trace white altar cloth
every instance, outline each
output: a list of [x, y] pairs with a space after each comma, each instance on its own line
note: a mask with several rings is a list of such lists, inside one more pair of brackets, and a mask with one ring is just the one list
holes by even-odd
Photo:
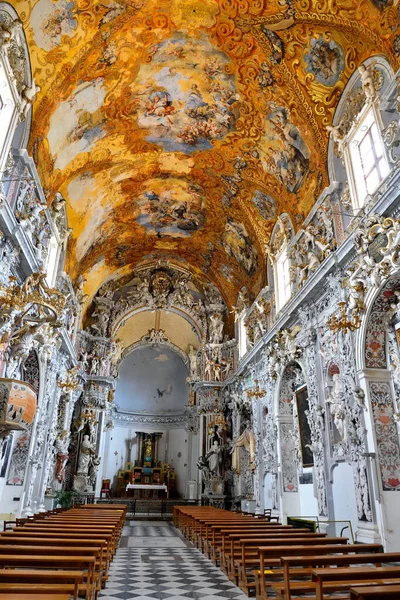
[[126, 487], [126, 491], [130, 490], [128, 489], [147, 490], [163, 490], [167, 493], [167, 486], [165, 485], [161, 485], [141, 484], [128, 484]]

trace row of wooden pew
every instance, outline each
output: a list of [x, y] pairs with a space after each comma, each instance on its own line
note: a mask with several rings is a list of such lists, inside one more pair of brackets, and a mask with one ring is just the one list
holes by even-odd
[[10, 523], [5, 527], [5, 531], [0, 534], [0, 600], [68, 600], [72, 597], [77, 600], [79, 595], [88, 600], [96, 600], [98, 593], [106, 584], [110, 564], [115, 554], [125, 521], [126, 513], [126, 505], [99, 505], [89, 504], [61, 512], [55, 511], [17, 522], [10, 530]]
[[174, 522], [184, 536], [194, 544], [217, 565], [249, 596], [255, 592], [257, 600], [264, 600], [274, 595], [279, 600], [290, 600], [298, 597], [304, 600], [381, 600], [388, 598], [400, 599], [400, 566], [394, 564], [400, 562], [400, 552], [384, 553], [381, 544], [349, 544], [346, 537], [330, 537], [323, 533], [314, 533], [309, 530], [271, 522], [266, 518], [257, 518], [210, 507], [190, 507], [176, 506], [174, 510]]

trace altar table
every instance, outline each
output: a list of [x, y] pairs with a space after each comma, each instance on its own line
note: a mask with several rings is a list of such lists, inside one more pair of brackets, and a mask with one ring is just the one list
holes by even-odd
[[128, 484], [126, 487], [126, 491], [128, 495], [132, 489], [134, 497], [145, 498], [157, 498], [163, 496], [167, 493], [167, 485], [157, 484], [152, 485], [150, 484]]

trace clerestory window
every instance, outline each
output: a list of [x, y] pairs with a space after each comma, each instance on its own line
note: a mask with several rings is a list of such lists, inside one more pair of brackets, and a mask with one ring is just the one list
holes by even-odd
[[290, 261], [287, 249], [287, 244], [284, 244], [279, 253], [276, 259], [275, 266], [275, 274], [276, 308], [277, 312], [287, 303], [290, 298], [291, 294], [290, 267]]
[[349, 137], [349, 144], [352, 178], [352, 197], [354, 208], [359, 209], [364, 205], [366, 197], [373, 194], [388, 174], [389, 168], [385, 153], [384, 146], [373, 108], [370, 109], [361, 120], [357, 127]]

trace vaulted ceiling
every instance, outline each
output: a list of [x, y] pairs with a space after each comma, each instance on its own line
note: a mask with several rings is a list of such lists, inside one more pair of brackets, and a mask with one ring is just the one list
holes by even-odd
[[243, 284], [256, 293], [265, 282], [265, 246], [277, 215], [287, 211], [297, 230], [327, 182], [327, 126], [330, 122], [344, 86], [359, 63], [374, 54], [385, 54], [397, 71], [400, 51], [400, 18], [397, 0], [187, 0], [19, 0], [14, 3], [23, 22], [30, 48], [33, 74], [41, 89], [34, 107], [30, 144], [49, 204], [58, 190], [65, 197], [71, 233], [67, 268], [73, 280], [80, 273], [87, 278], [86, 290], [91, 296], [105, 280], [129, 274], [138, 264], [160, 257], [186, 265], [198, 277], [208, 278], [220, 288], [228, 303], [233, 304]]

